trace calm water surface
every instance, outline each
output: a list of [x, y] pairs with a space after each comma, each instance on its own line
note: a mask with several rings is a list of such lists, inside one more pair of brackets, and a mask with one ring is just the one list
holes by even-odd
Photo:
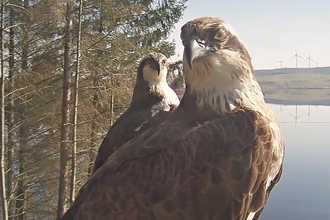
[[286, 152], [284, 166], [284, 172], [281, 181], [273, 190], [266, 207], [261, 216], [261, 220], [289, 220], [293, 219], [302, 220], [330, 220], [330, 106], [284, 106], [269, 104], [277, 115], [280, 121], [286, 145]]

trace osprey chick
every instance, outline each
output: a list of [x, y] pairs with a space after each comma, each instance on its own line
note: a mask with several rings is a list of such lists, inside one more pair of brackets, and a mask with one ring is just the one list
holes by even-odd
[[130, 106], [117, 120], [111, 127], [108, 132], [99, 149], [94, 165], [92, 173], [93, 173], [105, 163], [109, 156], [122, 145], [143, 131], [151, 127], [160, 123], [166, 119], [179, 104], [179, 100], [176, 94], [169, 86], [166, 82], [169, 65], [166, 56], [160, 53], [149, 53], [141, 60], [137, 69], [137, 76], [132, 99]]
[[[169, 65], [166, 56], [160, 53], [153, 52], [148, 54], [142, 58], [137, 69], [137, 77], [130, 106], [116, 121], [110, 128], [98, 151], [98, 153], [93, 167], [92, 174], [96, 172], [118, 148], [145, 130], [161, 123], [176, 109], [180, 102], [176, 94], [169, 86], [166, 81]], [[61, 219], [72, 219], [84, 198], [81, 196], [84, 190], [85, 186], [83, 186], [80, 191], [73, 205], [64, 215]]]

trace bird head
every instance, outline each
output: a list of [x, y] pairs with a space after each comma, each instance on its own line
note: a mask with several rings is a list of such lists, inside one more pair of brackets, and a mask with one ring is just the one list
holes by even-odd
[[183, 63], [183, 72], [185, 76], [187, 87], [189, 93], [197, 93], [198, 100], [197, 101], [199, 108], [207, 105], [219, 111], [224, 112], [242, 104], [244, 99], [254, 96], [251, 91], [259, 96], [259, 86], [255, 79], [250, 56], [247, 50], [232, 27], [228, 23], [221, 19], [216, 17], [201, 17], [191, 20], [181, 27], [181, 38], [184, 46]]
[[225, 66], [232, 65], [233, 68], [241, 66], [244, 64], [252, 71], [251, 59], [248, 52], [231, 26], [223, 20], [215, 17], [200, 17], [186, 23], [181, 29], [181, 37], [184, 47], [184, 65], [186, 64], [190, 69], [194, 68], [195, 64], [203, 62], [211, 65], [218, 63], [218, 66]]
[[141, 77], [151, 85], [157, 84], [160, 82], [166, 82], [166, 78], [169, 66], [169, 64], [167, 60], [167, 57], [161, 53], [160, 53], [153, 52], [148, 54], [145, 57], [144, 56], [140, 62], [138, 69], [138, 77]]
[[[133, 94], [131, 105], [132, 106], [136, 105], [141, 107], [152, 107], [153, 110], [160, 110], [169, 111], [171, 108], [171, 106], [177, 106], [180, 102], [176, 94], [170, 87], [167, 82], [167, 76], [169, 65], [166, 56], [161, 53], [152, 52], [143, 57], [140, 62], [137, 72], [137, 78]], [[151, 104], [154, 106], [149, 106]]]

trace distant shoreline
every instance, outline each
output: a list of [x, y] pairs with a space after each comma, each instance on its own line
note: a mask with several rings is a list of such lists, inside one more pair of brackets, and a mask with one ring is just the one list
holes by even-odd
[[269, 103], [287, 105], [321, 105], [330, 106], [330, 67], [317, 67], [313, 68], [281, 68], [269, 70], [255, 70], [256, 77], [265, 95], [265, 100]]
[[269, 99], [265, 98], [266, 102], [270, 104], [285, 105], [317, 105], [330, 106], [330, 99], [326, 100], [320, 100], [308, 101], [304, 101], [286, 100]]

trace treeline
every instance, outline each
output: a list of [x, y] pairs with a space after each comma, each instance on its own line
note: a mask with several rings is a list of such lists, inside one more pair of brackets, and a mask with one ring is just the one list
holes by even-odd
[[[129, 105], [135, 80], [137, 61], [148, 52], [159, 51], [169, 57], [174, 55], [175, 47], [174, 43], [169, 41], [168, 37], [175, 24], [182, 17], [186, 0], [54, 0], [1, 0], [1, 90], [1, 156], [1, 219], [59, 219], [75, 197], [76, 193], [88, 178], [99, 146], [110, 126]], [[169, 77], [174, 86], [180, 86], [183, 82], [177, 62], [171, 66], [172, 76]]]

